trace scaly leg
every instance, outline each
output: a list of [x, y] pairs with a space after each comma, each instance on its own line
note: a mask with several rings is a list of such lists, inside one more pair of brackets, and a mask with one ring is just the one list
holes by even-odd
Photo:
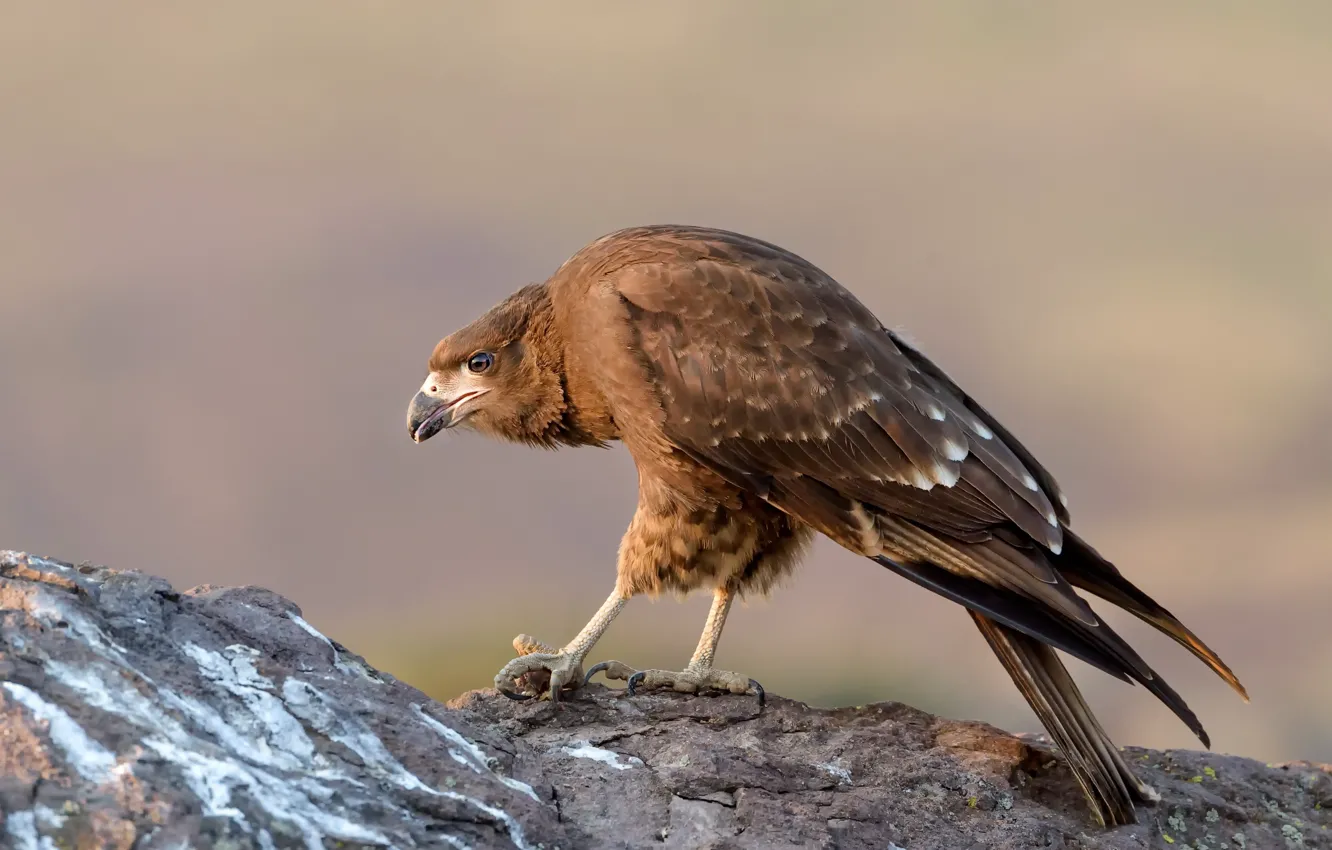
[[557, 650], [527, 635], [521, 635], [514, 639], [514, 647], [520, 654], [497, 673], [494, 680], [496, 688], [507, 697], [520, 700], [533, 698], [531, 694], [522, 694], [509, 690], [510, 686], [529, 674], [542, 670], [550, 672], [549, 692], [551, 700], [558, 702], [560, 689], [572, 682], [576, 688], [581, 685], [581, 664], [586, 655], [600, 638], [630, 598], [621, 592], [618, 585], [600, 609], [574, 639], [563, 648]]
[[603, 672], [607, 679], [627, 680], [628, 692], [632, 696], [639, 687], [650, 689], [668, 686], [679, 692], [696, 693], [704, 689], [714, 689], [738, 694], [753, 693], [757, 695], [761, 709], [765, 701], [765, 692], [759, 682], [739, 674], [714, 668], [713, 663], [717, 647], [734, 598], [733, 588], [720, 587], [715, 590], [713, 602], [695, 653], [684, 670], [677, 672], [658, 670], [635, 671], [619, 661], [609, 661], [596, 664], [587, 674], [584, 683], [598, 672]]

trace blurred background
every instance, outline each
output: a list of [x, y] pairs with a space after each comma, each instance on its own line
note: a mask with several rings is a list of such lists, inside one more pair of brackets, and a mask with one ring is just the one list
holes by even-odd
[[[785, 245], [841, 279], [891, 326], [900, 326], [1023, 439], [1069, 491], [1075, 528], [1213, 645], [1251, 689], [1248, 706], [1177, 646], [1123, 615], [1110, 617], [1197, 709], [1219, 750], [1270, 760], [1332, 758], [1332, 5], [1214, 3], [1084, 5], [733, 2], [398, 5], [246, 2], [202, 6], [141, 2], [5, 4], [0, 27], [0, 546], [161, 574], [177, 585], [259, 583], [295, 599], [316, 626], [439, 699], [488, 684], [522, 631], [559, 645], [581, 627], [612, 587], [616, 548], [635, 506], [635, 472], [624, 449], [538, 452], [460, 434], [414, 446], [402, 423], [434, 342], [523, 284], [544, 279], [585, 242], [624, 225], [669, 222], [723, 226]], [[733, 612], [718, 660], [782, 694], [828, 705], [890, 700], [1033, 732], [1039, 726], [962, 610], [822, 541], [788, 588]], [[591, 657], [678, 670], [693, 650], [709, 600], [634, 600]], [[1146, 693], [1073, 663], [1075, 674], [1120, 744], [1197, 747], [1187, 730]]]

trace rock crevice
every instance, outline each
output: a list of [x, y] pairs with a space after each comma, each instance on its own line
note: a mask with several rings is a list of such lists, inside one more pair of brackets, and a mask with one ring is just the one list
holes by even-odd
[[490, 691], [475, 691], [443, 705], [370, 665], [307, 622], [296, 605], [264, 589], [202, 587], [179, 593], [160, 578], [0, 551], [0, 847], [223, 848], [439, 847], [531, 850], [670, 847], [752, 848], [1191, 847], [1202, 848], [1331, 847], [1332, 775], [1325, 765], [1274, 766], [1206, 752], [1125, 750], [1165, 799], [1135, 826], [1105, 832], [1091, 824], [1081, 793], [1053, 750], [1040, 739], [1015, 737], [983, 724], [945, 720], [896, 703], [826, 710], [775, 697], [761, 714], [750, 697], [652, 693], [629, 697], [596, 684], [563, 705], [513, 703]]

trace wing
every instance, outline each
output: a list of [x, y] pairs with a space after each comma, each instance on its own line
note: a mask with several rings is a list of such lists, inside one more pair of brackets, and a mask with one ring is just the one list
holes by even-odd
[[905, 577], [1018, 631], [1057, 647], [1120, 678], [1142, 682], [1205, 741], [1205, 733], [1182, 699], [1078, 596], [1069, 580], [1126, 608], [1174, 637], [1235, 686], [1231, 672], [1183, 625], [1130, 584], [1074, 537], [1067, 578], [1060, 570], [1068, 513], [1057, 482], [1013, 436], [930, 361], [885, 328], [852, 294], [810, 263], [769, 243], [717, 230], [674, 229], [638, 232], [634, 249], [604, 275], [625, 306], [636, 351], [662, 407], [664, 437], [682, 452], [735, 484], [750, 489], [849, 548], [879, 561]]
[[610, 278], [627, 309], [638, 348], [665, 413], [664, 435], [681, 449], [759, 488], [776, 476], [811, 476], [842, 492], [933, 529], [967, 539], [987, 539], [996, 526], [1010, 526], [1055, 553], [1062, 547], [1062, 498], [1052, 477], [984, 411], [976, 406], [919, 353], [905, 347], [852, 294], [807, 261], [768, 243], [718, 231], [675, 231], [656, 236], [657, 245], [634, 252], [638, 261], [618, 267]]

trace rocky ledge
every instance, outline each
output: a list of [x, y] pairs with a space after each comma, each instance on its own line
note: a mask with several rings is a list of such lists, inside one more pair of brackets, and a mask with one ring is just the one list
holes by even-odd
[[894, 702], [828, 711], [772, 696], [761, 714], [752, 698], [623, 693], [596, 685], [564, 704], [509, 702], [492, 691], [475, 691], [444, 705], [371, 666], [304, 620], [297, 605], [264, 589], [202, 587], [180, 593], [160, 578], [0, 551], [0, 846], [24, 850], [60, 848], [519, 848], [889, 848], [1139, 847], [1250, 848], [1331, 847], [1332, 768], [1301, 763], [1276, 766], [1205, 752], [1128, 750], [1144, 775], [1165, 797], [1138, 825], [1105, 832], [1091, 823], [1080, 792], [1047, 742], [1010, 735], [985, 724], [944, 720]]

